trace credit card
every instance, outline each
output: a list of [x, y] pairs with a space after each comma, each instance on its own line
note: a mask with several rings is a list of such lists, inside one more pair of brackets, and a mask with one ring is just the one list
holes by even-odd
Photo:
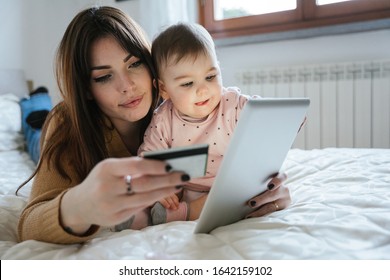
[[177, 147], [163, 150], [144, 152], [144, 158], [160, 160], [164, 160], [171, 165], [173, 171], [179, 171], [187, 173], [191, 178], [195, 178], [202, 177], [205, 175], [207, 167], [208, 152], [209, 144], [199, 144], [195, 145], [181, 147]]

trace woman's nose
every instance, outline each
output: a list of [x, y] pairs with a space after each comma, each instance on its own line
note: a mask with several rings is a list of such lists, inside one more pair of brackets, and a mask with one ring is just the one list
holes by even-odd
[[122, 75], [124, 76], [121, 76], [119, 86], [119, 91], [122, 93], [126, 93], [132, 91], [132, 89], [134, 85], [134, 83], [130, 76], [126, 75]]

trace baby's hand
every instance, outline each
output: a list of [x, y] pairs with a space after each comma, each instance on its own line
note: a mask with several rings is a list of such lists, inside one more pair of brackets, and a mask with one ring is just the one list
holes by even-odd
[[179, 205], [179, 199], [177, 195], [174, 194], [170, 196], [160, 200], [158, 201], [167, 209], [177, 210]]

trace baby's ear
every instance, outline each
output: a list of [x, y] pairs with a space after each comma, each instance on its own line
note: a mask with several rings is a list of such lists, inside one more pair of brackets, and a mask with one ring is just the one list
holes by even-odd
[[[169, 99], [169, 96], [167, 92], [166, 93], [166, 89], [164, 83], [160, 80], [158, 80], [159, 89], [161, 97], [165, 100]], [[155, 79], [154, 82], [155, 84]]]

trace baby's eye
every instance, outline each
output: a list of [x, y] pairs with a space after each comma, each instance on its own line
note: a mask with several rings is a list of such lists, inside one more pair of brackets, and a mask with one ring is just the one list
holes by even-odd
[[206, 79], [207, 81], [211, 81], [218, 75], [215, 74], [213, 75], [207, 76]]
[[193, 85], [193, 82], [190, 82], [186, 83], [180, 85], [183, 87], [189, 87]]
[[109, 74], [95, 78], [92, 79], [97, 83], [104, 83], [108, 82], [111, 78], [111, 75]]

